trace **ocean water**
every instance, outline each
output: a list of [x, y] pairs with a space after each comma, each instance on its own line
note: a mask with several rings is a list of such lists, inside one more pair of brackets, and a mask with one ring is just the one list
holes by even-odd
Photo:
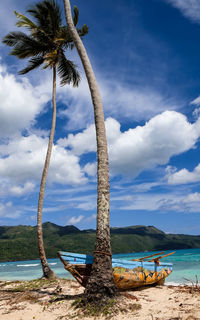
[[[169, 262], [173, 263], [173, 271], [171, 275], [166, 279], [166, 284], [181, 284], [188, 283], [186, 284], [196, 283], [197, 279], [200, 283], [200, 249], [185, 249], [183, 250], [176, 250], [176, 253], [172, 255], [161, 260], [163, 262]], [[29, 261], [4, 262], [0, 262], [0, 280], [29, 280], [38, 278], [42, 276], [42, 272], [40, 262], [39, 260], [33, 260]], [[72, 277], [64, 268], [62, 264], [59, 259], [49, 259], [48, 261], [50, 266], [54, 271], [57, 276], [63, 278], [72, 279]], [[156, 253], [155, 251], [153, 252], [146, 252], [112, 255], [116, 258], [121, 258], [129, 260], [136, 258], [147, 256]], [[170, 252], [172, 251], [166, 251], [166, 254]]]

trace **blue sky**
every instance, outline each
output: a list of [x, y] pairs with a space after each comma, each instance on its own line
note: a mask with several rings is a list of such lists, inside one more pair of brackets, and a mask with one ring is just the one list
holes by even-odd
[[[72, 0], [70, 4], [79, 6], [80, 16], [80, 26], [85, 22], [89, 27], [89, 34], [83, 39], [100, 87], [104, 108], [110, 159], [111, 213], [111, 226], [152, 225], [166, 232], [193, 234], [200, 234], [200, 58], [200, 2], [196, 0], [104, 0], [100, 1], [84, 0]], [[9, 49], [0, 43], [0, 225], [35, 225], [39, 187], [47, 144], [51, 118], [51, 100], [52, 78], [51, 71], [37, 70], [25, 76], [19, 76], [18, 72], [26, 65], [26, 61], [9, 56]], [[74, 224], [80, 229], [95, 228], [96, 222], [96, 149], [92, 107], [88, 88], [78, 55], [74, 51], [66, 54], [78, 65], [82, 78], [79, 88], [75, 89], [69, 86], [57, 87], [57, 104], [58, 110], [56, 134], [46, 190], [43, 214], [43, 221], [49, 221], [61, 225]], [[2, 2], [0, 13], [1, 23], [0, 34], [1, 38], [9, 32], [16, 29], [14, 10], [24, 13], [26, 9], [33, 1], [22, 1], [8, 0]]]

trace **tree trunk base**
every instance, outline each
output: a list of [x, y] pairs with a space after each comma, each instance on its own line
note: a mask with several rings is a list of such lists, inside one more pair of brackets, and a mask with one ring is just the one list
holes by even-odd
[[83, 303], [91, 303], [97, 305], [104, 305], [108, 302], [107, 301], [115, 297], [118, 291], [114, 283], [113, 277], [112, 266], [112, 262], [111, 257], [110, 257], [103, 255], [99, 255], [96, 257], [94, 257], [91, 274], [84, 293], [83, 299]]
[[90, 283], [85, 290], [84, 295], [82, 299], [82, 303], [85, 304], [91, 303], [100, 307], [103, 306], [108, 303], [109, 300], [114, 298], [117, 294], [118, 293], [117, 289], [114, 284], [115, 283], [111, 284], [110, 282], [105, 282], [101, 280], [95, 279], [95, 282]]
[[51, 270], [47, 265], [43, 270], [43, 274], [42, 278], [49, 279], [55, 279], [56, 277], [56, 276], [53, 270]]

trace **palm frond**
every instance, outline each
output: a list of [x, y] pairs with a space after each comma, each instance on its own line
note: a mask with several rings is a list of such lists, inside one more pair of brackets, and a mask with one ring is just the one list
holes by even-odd
[[48, 49], [48, 45], [44, 42], [40, 42], [36, 40], [31, 36], [29, 36], [26, 34], [22, 32], [10, 32], [8, 35], [3, 38], [2, 42], [7, 45], [14, 48], [13, 50], [18, 47], [25, 50], [28, 49], [33, 50], [33, 52], [42, 52], [47, 50]]
[[[61, 85], [73, 83], [73, 86], [77, 86], [80, 80], [80, 76], [74, 63], [66, 58], [64, 54], [65, 49], [74, 49], [74, 43], [67, 26], [62, 26], [62, 15], [57, 0], [43, 0], [30, 7], [26, 12], [30, 14], [31, 19], [20, 13], [15, 11], [15, 14], [18, 20], [16, 24], [19, 27], [24, 27], [29, 30], [29, 34], [21, 32], [11, 32], [3, 38], [3, 43], [13, 48], [9, 54], [17, 56], [19, 59], [30, 58], [26, 67], [19, 72], [21, 74], [25, 74], [34, 69], [42, 65], [44, 69], [56, 66], [61, 80]], [[77, 7], [75, 5], [73, 20], [75, 27], [78, 24], [79, 12]], [[85, 24], [82, 28], [76, 28], [81, 37], [88, 33], [88, 28]]]
[[71, 36], [69, 32], [69, 30], [67, 26], [62, 26], [58, 31], [54, 39], [54, 41], [59, 47], [63, 47], [65, 49], [71, 48], [72, 45], [73, 47], [73, 41]]
[[22, 42], [28, 37], [25, 33], [21, 32], [10, 32], [9, 34], [5, 36], [2, 40], [3, 43], [11, 47], [15, 46], [19, 41]]
[[87, 25], [85, 23], [81, 29], [79, 28], [77, 28], [77, 31], [80, 37], [82, 37], [88, 33], [89, 31], [89, 29]]
[[62, 24], [61, 12], [59, 7], [56, 1], [54, 0], [45, 0], [41, 2], [40, 2], [33, 6], [28, 9], [27, 12], [34, 17], [34, 18], [37, 22], [38, 26], [44, 30], [49, 34], [54, 35], [55, 33], [59, 28]]
[[11, 37], [4, 39], [4, 43], [8, 42], [13, 43], [9, 45], [14, 47], [13, 48], [10, 53], [12, 55], [16, 56], [21, 59], [27, 58], [41, 54], [45, 54], [49, 49], [48, 45], [45, 44], [47, 43], [42, 43], [22, 33], [14, 34], [14, 36], [12, 32]]
[[76, 26], [78, 22], [79, 15], [79, 11], [77, 6], [74, 6], [74, 13], [73, 20], [74, 26]]
[[20, 71], [19, 72], [20, 75], [22, 75], [27, 73], [35, 69], [43, 64], [44, 60], [45, 59], [41, 56], [36, 57], [31, 59], [30, 60], [26, 68], [25, 68]]
[[24, 15], [20, 13], [19, 13], [16, 11], [14, 11], [15, 14], [18, 19], [17, 24], [16, 22], [16, 26], [21, 27], [25, 27], [32, 31], [33, 30], [37, 29], [37, 28], [36, 24], [29, 19]]
[[66, 84], [70, 84], [72, 83], [74, 87], [77, 87], [79, 83], [80, 79], [80, 76], [77, 70], [75, 69], [77, 68], [75, 64], [71, 61], [66, 58], [63, 52], [60, 52], [58, 62], [58, 73], [61, 79], [61, 81], [60, 83], [62, 86]]
[[48, 67], [52, 68], [54, 66], [58, 63], [58, 51], [56, 50], [52, 51], [51, 51], [45, 54], [44, 56], [44, 60], [45, 64], [43, 68], [44, 69], [48, 68]]
[[62, 20], [60, 8], [57, 3], [57, 2], [53, 0], [48, 0], [50, 1], [46, 1], [46, 6], [48, 10], [49, 22], [51, 23], [52, 29], [52, 33], [55, 34], [56, 34], [57, 30], [62, 26]]

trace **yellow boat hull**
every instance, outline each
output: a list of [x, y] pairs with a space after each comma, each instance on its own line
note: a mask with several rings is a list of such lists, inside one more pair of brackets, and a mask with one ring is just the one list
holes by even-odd
[[170, 269], [165, 268], [161, 270], [158, 272], [154, 271], [154, 272], [140, 268], [135, 269], [131, 270], [129, 269], [121, 268], [115, 267], [117, 268], [113, 268], [113, 276], [115, 285], [120, 289], [128, 289], [149, 285], [161, 283], [159, 284], [164, 283], [165, 278], [172, 272]]

